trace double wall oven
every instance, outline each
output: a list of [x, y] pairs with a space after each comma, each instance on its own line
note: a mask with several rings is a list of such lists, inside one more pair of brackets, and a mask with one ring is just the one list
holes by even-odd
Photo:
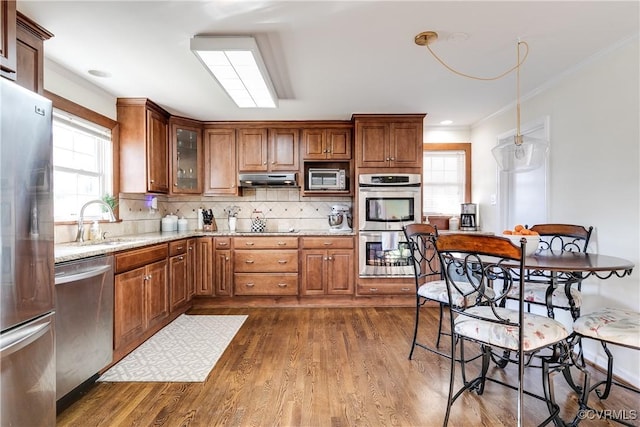
[[420, 221], [421, 215], [421, 174], [410, 174], [392, 173], [390, 174], [363, 174], [359, 175], [358, 190], [359, 276], [365, 278], [402, 277], [413, 277], [412, 265], [409, 258], [410, 252], [402, 229], [405, 225]]

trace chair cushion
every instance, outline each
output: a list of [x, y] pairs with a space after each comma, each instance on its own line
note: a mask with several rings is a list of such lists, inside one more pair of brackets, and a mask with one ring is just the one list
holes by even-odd
[[604, 309], [584, 315], [575, 320], [573, 327], [574, 331], [579, 334], [584, 336], [611, 343], [624, 345], [640, 349], [640, 313], [628, 309], [612, 308], [604, 308]]
[[[417, 292], [419, 296], [423, 297], [430, 300], [437, 301], [445, 304], [449, 304], [446, 282], [442, 280], [428, 282], [420, 286]], [[463, 296], [456, 290], [452, 288], [452, 296], [454, 300], [454, 305], [463, 306]], [[463, 292], [472, 292], [473, 288], [470, 284], [457, 282], [456, 285], [461, 288]], [[468, 305], [474, 305], [477, 296], [477, 292], [473, 292], [466, 297]], [[487, 289], [486, 295], [491, 298], [495, 297], [493, 289]]]
[[[544, 283], [526, 282], [525, 283], [524, 301], [527, 302], [542, 304], [546, 304], [546, 293], [548, 285]], [[552, 305], [555, 307], [565, 308], [569, 309], [570, 307], [569, 300], [565, 293], [564, 286], [557, 286], [552, 293]], [[582, 300], [581, 293], [578, 289], [572, 287], [570, 291], [576, 307], [581, 307]], [[508, 298], [515, 299], [519, 299], [519, 283], [514, 282], [511, 288], [507, 294]]]
[[[518, 350], [518, 327], [500, 324], [470, 317], [460, 314], [455, 319], [454, 329], [457, 334], [495, 346], [516, 351]], [[552, 318], [531, 313], [524, 313], [524, 333], [523, 350], [528, 351], [536, 350], [560, 341], [568, 337], [569, 333], [563, 324]], [[488, 319], [497, 319], [489, 306], [477, 306], [468, 309], [464, 312]], [[517, 322], [519, 313], [517, 310], [497, 307], [496, 311], [501, 318], [506, 318], [513, 322]]]

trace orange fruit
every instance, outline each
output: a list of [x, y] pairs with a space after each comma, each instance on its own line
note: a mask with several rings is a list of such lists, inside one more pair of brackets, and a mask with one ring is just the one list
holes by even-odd
[[511, 235], [514, 233], [510, 230], [504, 230], [503, 233], [505, 235]]
[[524, 229], [525, 229], [523, 225], [522, 225], [519, 224], [514, 227], [514, 231], [518, 232], [523, 230]]

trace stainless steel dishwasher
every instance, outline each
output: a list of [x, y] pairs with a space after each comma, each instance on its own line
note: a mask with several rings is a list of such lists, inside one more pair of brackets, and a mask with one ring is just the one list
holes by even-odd
[[74, 261], [65, 262], [55, 265], [56, 313], [56, 398], [58, 402], [58, 410], [67, 406], [68, 400], [74, 400], [76, 392], [97, 379], [99, 371], [112, 362], [113, 353], [113, 315], [114, 291], [113, 256], [100, 256]]

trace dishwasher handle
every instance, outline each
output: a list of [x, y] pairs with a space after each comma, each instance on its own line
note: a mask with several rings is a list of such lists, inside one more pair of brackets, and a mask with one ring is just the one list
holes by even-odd
[[55, 285], [65, 284], [67, 283], [74, 282], [86, 279], [97, 276], [103, 274], [112, 269], [111, 265], [104, 265], [92, 269], [77, 273], [66, 275], [63, 274], [55, 277]]

